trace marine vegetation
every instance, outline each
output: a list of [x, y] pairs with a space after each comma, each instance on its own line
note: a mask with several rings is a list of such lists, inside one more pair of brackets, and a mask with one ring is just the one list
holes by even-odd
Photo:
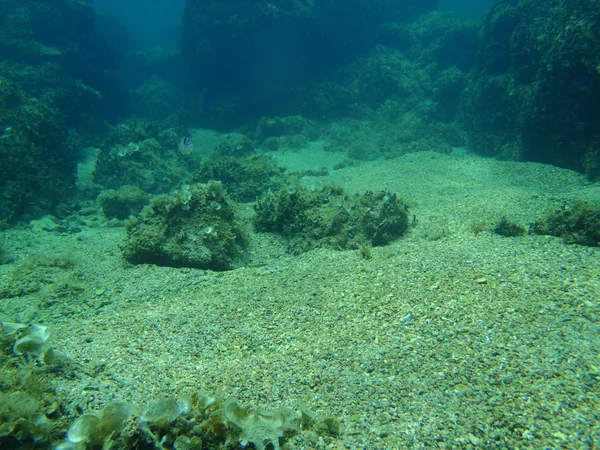
[[75, 191], [75, 172], [78, 149], [84, 147], [83, 142], [99, 131], [98, 119], [103, 120], [108, 110], [113, 118], [116, 111], [122, 111], [125, 98], [124, 90], [119, 88], [118, 77], [112, 70], [122, 54], [120, 49], [96, 34], [95, 18], [90, 1], [38, 1], [2, 0], [0, 19], [0, 133], [0, 189], [3, 195], [0, 204], [0, 223], [16, 221], [26, 214], [39, 215], [53, 211], [57, 205], [72, 196]]
[[503, 216], [494, 227], [494, 233], [506, 237], [513, 237], [526, 235], [527, 231], [525, 227], [515, 222], [510, 221], [507, 217]]
[[[69, 151], [73, 149], [68, 141], [67, 128], [63, 115], [58, 105], [67, 101], [68, 95], [76, 92], [75, 87], [62, 78], [58, 67], [48, 63], [39, 68], [3, 62], [0, 67], [0, 183], [2, 198], [0, 205], [0, 223], [13, 221], [25, 213], [36, 213], [52, 210], [59, 202], [67, 197], [70, 189], [74, 184], [75, 161], [69, 157]], [[26, 90], [24, 85], [29, 83], [40, 86], [36, 91]], [[49, 86], [45, 79], [54, 79], [56, 86]]]
[[128, 218], [129, 216], [139, 214], [149, 200], [150, 196], [138, 187], [129, 185], [125, 185], [117, 190], [109, 189], [102, 192], [98, 197], [98, 201], [105, 216], [109, 219], [115, 218], [121, 220]]
[[253, 141], [246, 136], [241, 137], [233, 140], [229, 139], [224, 140], [217, 146], [216, 151], [217, 154], [225, 156], [229, 156], [240, 157], [249, 156], [255, 153], [256, 151], [255, 145]]
[[177, 267], [189, 267], [214, 270], [226, 270], [231, 269], [242, 260], [247, 246], [247, 240], [241, 224], [236, 220], [234, 206], [220, 183], [213, 181], [206, 184], [194, 184], [186, 186], [170, 194], [157, 197], [136, 217], [127, 223], [127, 242], [123, 250], [123, 255], [129, 262], [137, 264], [153, 264]]
[[339, 187], [326, 186], [319, 189], [310, 189], [302, 187], [294, 189], [282, 189], [276, 192], [268, 192], [259, 199], [255, 207], [256, 211], [255, 224], [257, 230], [280, 233], [289, 240], [290, 250], [296, 253], [303, 252], [316, 247], [326, 247], [339, 250], [358, 249], [363, 245], [384, 246], [401, 236], [409, 229], [408, 206], [397, 198], [396, 194], [385, 191], [377, 192], [367, 192], [361, 195], [348, 195]]
[[117, 190], [126, 185], [135, 186], [148, 193], [157, 194], [162, 194], [173, 189], [179, 184], [188, 180], [190, 170], [193, 166], [189, 155], [183, 155], [177, 150], [180, 137], [175, 129], [166, 127], [161, 123], [132, 118], [114, 127], [106, 138], [98, 157], [94, 174], [94, 182], [106, 188]]
[[281, 148], [285, 148], [293, 150], [299, 150], [308, 146], [308, 141], [318, 139], [320, 132], [320, 125], [316, 122], [298, 115], [289, 116], [261, 117], [258, 122], [256, 129], [252, 135], [256, 139], [258, 140], [264, 150], [269, 151], [275, 151]]
[[569, 205], [565, 204], [560, 208], [550, 212], [542, 219], [533, 224], [532, 229], [534, 233], [561, 237], [568, 244], [576, 244], [594, 247], [600, 247], [600, 207], [586, 202], [576, 202]]
[[600, 119], [600, 113], [596, 100], [600, 95], [600, 43], [597, 30], [600, 25], [600, 11], [596, 3], [577, 0], [550, 2], [543, 0], [518, 1], [510, 0], [496, 0], [484, 22], [477, 67], [462, 106], [462, 122], [468, 132], [471, 147], [479, 153], [509, 159], [542, 162], [586, 172], [593, 181], [598, 175], [597, 155], [598, 143], [598, 131], [596, 125]]
[[284, 185], [283, 178], [284, 169], [278, 167], [273, 158], [266, 155], [253, 155], [238, 157], [214, 153], [202, 165], [194, 180], [198, 182], [206, 182], [210, 180], [217, 180], [221, 182], [233, 199], [243, 202], [254, 201], [259, 196], [270, 189], [278, 190]]
[[8, 322], [0, 322], [0, 363], [3, 369], [0, 373], [0, 448], [7, 449], [50, 448], [51, 444], [57, 442], [64, 433], [66, 422], [60, 407], [58, 397], [49, 382], [58, 375], [68, 362], [66, 357], [53, 349], [49, 345], [51, 334], [46, 326], [35, 324], [28, 325]]
[[[263, 111], [268, 114], [294, 114], [312, 98], [303, 88], [309, 80], [323, 79], [334, 73], [348, 62], [371, 49], [380, 29], [384, 24], [394, 21], [406, 22], [437, 8], [438, 0], [405, 0], [401, 2], [386, 0], [353, 1], [341, 0], [323, 0], [315, 1], [259, 0], [251, 2], [206, 0], [201, 2], [187, 1], [182, 22], [182, 53], [190, 83], [189, 98], [194, 99], [202, 92], [202, 108], [205, 112], [203, 119], [213, 127], [220, 128], [247, 122], [254, 111]], [[327, 102], [327, 95], [319, 95], [318, 101]], [[307, 110], [313, 110], [312, 105]]]
[[280, 450], [280, 442], [304, 430], [311, 430], [322, 436], [336, 436], [339, 432], [339, 424], [334, 418], [318, 418], [303, 407], [298, 412], [284, 406], [271, 410], [264, 408], [242, 407], [235, 398], [212, 397], [204, 393], [198, 393], [189, 397], [177, 398], [169, 397], [161, 398], [143, 408], [124, 402], [114, 402], [106, 406], [98, 414], [85, 414], [77, 418], [68, 429], [67, 440], [57, 446], [58, 450], [88, 450], [108, 448], [145, 449], [174, 449], [179, 450], [238, 449], [252, 444], [256, 450]]
[[340, 435], [340, 423], [333, 417], [318, 417], [302, 404], [293, 409], [284, 405], [274, 409], [258, 407], [243, 407], [236, 398], [210, 395], [200, 392], [179, 398], [161, 397], [144, 407], [121, 401], [112, 402], [96, 413], [90, 412], [80, 415], [68, 427], [67, 408], [51, 387], [51, 379], [63, 375], [73, 376], [73, 371], [77, 366], [65, 356], [50, 347], [50, 331], [45, 325], [0, 322], [0, 362], [4, 366], [0, 376], [0, 448], [17, 449], [96, 450], [114, 448], [146, 450], [155, 449], [198, 450], [218, 449], [231, 450], [252, 445], [259, 450], [271, 449], [276, 450], [290, 437], [304, 431], [326, 438]]

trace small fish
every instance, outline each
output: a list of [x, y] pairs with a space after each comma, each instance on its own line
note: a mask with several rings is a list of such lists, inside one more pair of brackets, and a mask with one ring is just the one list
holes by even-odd
[[194, 147], [194, 146], [190, 138], [186, 136], [182, 137], [181, 137], [178, 144], [178, 148], [179, 152], [183, 155], [188, 155], [193, 151]]

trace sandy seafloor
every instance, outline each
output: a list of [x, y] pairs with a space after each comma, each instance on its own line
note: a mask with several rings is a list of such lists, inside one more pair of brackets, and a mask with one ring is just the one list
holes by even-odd
[[[541, 164], [496, 161], [460, 153], [449, 155], [424, 152], [329, 172], [331, 176], [303, 180], [309, 185], [338, 184], [351, 192], [389, 189], [406, 201], [418, 221], [405, 237], [386, 247], [373, 249], [371, 260], [361, 258], [358, 251], [315, 250], [298, 256], [287, 255], [282, 240], [268, 235], [252, 236], [252, 266], [221, 273], [198, 270], [128, 265], [121, 259], [119, 247], [125, 240], [124, 226], [109, 226], [91, 216], [78, 234], [34, 231], [26, 227], [5, 231], [5, 247], [15, 262], [0, 266], [0, 282], [9, 283], [14, 271], [34, 255], [67, 255], [74, 263], [61, 271], [75, 275], [83, 290], [77, 295], [58, 298], [42, 294], [58, 280], [45, 280], [46, 286], [38, 293], [2, 300], [1, 320], [42, 323], [54, 327], [53, 346], [77, 362], [76, 377], [57, 380], [57, 387], [69, 402], [91, 413], [117, 398], [144, 405], [161, 396], [188, 394], [197, 391], [236, 396], [243, 405], [275, 407], [300, 401], [316, 413], [340, 419], [343, 434], [335, 438], [303, 432], [286, 441], [289, 449], [516, 448], [597, 448], [600, 444], [600, 249], [564, 244], [560, 238], [531, 235], [508, 239], [488, 232], [474, 233], [474, 223], [493, 223], [503, 216], [526, 225], [573, 199], [600, 200], [600, 185], [587, 182], [581, 174]], [[340, 161], [340, 154], [322, 153], [316, 148], [277, 154], [278, 163], [291, 168], [315, 168]]]

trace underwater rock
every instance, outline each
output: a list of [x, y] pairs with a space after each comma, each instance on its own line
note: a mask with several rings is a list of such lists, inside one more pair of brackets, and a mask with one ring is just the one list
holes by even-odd
[[1, 5], [0, 50], [2, 57], [0, 64], [0, 182], [3, 199], [0, 205], [0, 222], [11, 222], [26, 214], [38, 215], [55, 211], [57, 205], [72, 197], [75, 192], [75, 173], [84, 133], [89, 140], [91, 134], [98, 131], [98, 123], [106, 119], [107, 110], [114, 116], [123, 111], [127, 96], [114, 70], [123, 55], [121, 48], [96, 33], [95, 15], [90, 1], [39, 1], [3, 0]]
[[461, 120], [469, 134], [470, 146], [480, 154], [514, 160], [541, 162], [586, 172], [591, 176], [589, 164], [597, 150], [598, 140], [597, 124], [600, 120], [600, 111], [596, 103], [600, 95], [600, 9], [587, 2], [568, 0], [557, 2], [496, 0], [484, 21], [476, 74], [461, 106]]
[[591, 204], [584, 202], [574, 202], [573, 204], [565, 205], [561, 208], [550, 212], [542, 219], [534, 223], [532, 227], [532, 231], [537, 234], [550, 235], [560, 237], [568, 244], [575, 244], [584, 245], [592, 247], [600, 247], [600, 206]]
[[280, 233], [289, 240], [291, 250], [296, 253], [302, 252], [317, 247], [326, 247], [338, 250], [357, 249], [364, 245], [383, 246], [402, 236], [409, 229], [408, 206], [397, 198], [396, 194], [384, 191], [380, 192], [368, 192], [362, 195], [347, 196], [341, 187], [326, 186], [315, 190], [300, 187], [296, 189], [282, 189], [276, 192], [268, 192], [257, 201], [255, 223], [257, 230]]
[[274, 114], [289, 114], [309, 99], [309, 95], [298, 95], [308, 80], [323, 79], [373, 46], [379, 29], [383, 24], [393, 21], [406, 22], [437, 8], [439, 0], [405, 0], [401, 1], [379, 0], [337, 0], [246, 2], [240, 1], [224, 2], [215, 0], [197, 1], [188, 0], [185, 4], [183, 17], [181, 47], [189, 78], [189, 86], [194, 89], [187, 96], [201, 97], [202, 101], [195, 110], [202, 108], [205, 112], [204, 122], [211, 122], [211, 126], [221, 127], [243, 122], [255, 111], [267, 111]]
[[247, 240], [240, 223], [236, 220], [234, 206], [219, 182], [211, 182], [207, 184], [194, 184], [185, 186], [169, 195], [157, 197], [141, 213], [127, 224], [127, 242], [123, 250], [124, 258], [133, 264], [153, 264], [177, 267], [189, 267], [214, 270], [230, 270], [243, 258], [247, 245]]
[[59, 229], [59, 225], [55, 222], [54, 217], [49, 215], [46, 215], [39, 219], [30, 221], [29, 226], [33, 232], [38, 232], [42, 231], [51, 232], [57, 231]]
[[136, 186], [126, 185], [116, 190], [110, 189], [102, 192], [98, 197], [98, 200], [105, 216], [109, 219], [115, 218], [120, 220], [124, 220], [132, 215], [139, 214], [151, 196]]
[[236, 157], [215, 152], [203, 163], [194, 179], [195, 182], [207, 182], [211, 180], [216, 180], [222, 183], [231, 197], [237, 201], [246, 202], [254, 201], [257, 197], [269, 190], [278, 190], [284, 185], [285, 169], [278, 167], [274, 159], [264, 154]]
[[173, 189], [183, 181], [188, 180], [190, 171], [195, 167], [191, 159], [187, 156], [182, 155], [177, 151], [178, 135], [173, 128], [165, 128], [163, 123], [131, 118], [111, 129], [98, 155], [93, 176], [93, 182], [105, 188], [117, 190], [125, 186], [133, 186], [152, 194], [162, 194]]

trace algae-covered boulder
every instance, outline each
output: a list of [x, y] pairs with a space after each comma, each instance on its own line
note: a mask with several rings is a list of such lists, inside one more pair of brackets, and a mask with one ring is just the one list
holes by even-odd
[[111, 189], [105, 190], [98, 196], [98, 200], [106, 217], [110, 219], [115, 218], [121, 220], [125, 219], [132, 215], [137, 214], [141, 211], [149, 199], [149, 195], [136, 186], [126, 185], [117, 190]]
[[203, 163], [194, 180], [195, 181], [205, 182], [209, 180], [217, 180], [223, 184], [233, 199], [243, 202], [255, 201], [258, 196], [271, 189], [279, 189], [284, 185], [284, 169], [278, 167], [274, 159], [263, 154], [238, 157], [218, 153], [214, 153]]
[[407, 205], [398, 199], [396, 194], [384, 191], [375, 193], [369, 191], [362, 195], [349, 196], [339, 187], [326, 186], [320, 189], [311, 190], [306, 188], [288, 189], [266, 193], [257, 201], [255, 224], [257, 230], [277, 232], [289, 239], [291, 250], [295, 252], [301, 252], [317, 247], [327, 247], [339, 250], [357, 249], [364, 245], [383, 246], [400, 237], [408, 230], [409, 225]]
[[597, 106], [600, 88], [600, 10], [596, 2], [573, 0], [554, 2], [542, 0], [519, 1], [509, 0], [495, 0], [484, 22], [475, 79], [465, 96], [461, 119], [469, 133], [470, 146], [478, 153], [497, 157], [546, 163], [587, 172], [591, 179], [595, 179], [598, 173], [589, 165], [598, 147], [598, 132], [596, 124], [600, 121], [600, 110]]
[[565, 205], [561, 208], [550, 212], [542, 219], [533, 224], [532, 231], [537, 234], [550, 235], [563, 238], [566, 244], [576, 244], [594, 247], [600, 247], [600, 206], [584, 202], [576, 202], [570, 205]]
[[197, 161], [193, 155], [187, 154], [182, 154], [178, 147], [180, 133], [187, 131], [169, 127], [168, 121], [160, 122], [132, 117], [110, 128], [104, 139], [98, 156], [93, 175], [93, 181], [97, 184], [109, 189], [118, 189], [124, 186], [136, 186], [145, 192], [158, 195], [171, 191], [181, 184], [190, 181], [189, 173], [197, 168]]
[[177, 267], [189, 267], [214, 270], [227, 270], [233, 268], [243, 257], [247, 244], [245, 235], [240, 224], [236, 219], [231, 201], [219, 182], [211, 182], [207, 184], [196, 184], [185, 186], [171, 194], [158, 197], [137, 216], [127, 224], [127, 242], [123, 250], [124, 258], [133, 264], [146, 263]]

